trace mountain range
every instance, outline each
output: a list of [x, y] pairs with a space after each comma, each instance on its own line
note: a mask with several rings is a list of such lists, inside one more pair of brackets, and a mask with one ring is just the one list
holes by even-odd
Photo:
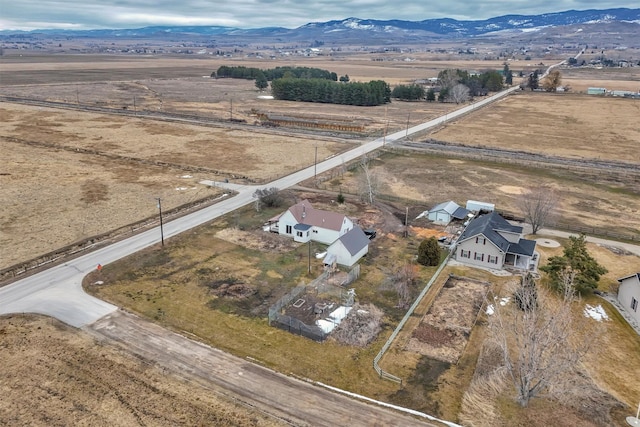
[[617, 8], [617, 9], [570, 11], [536, 15], [508, 15], [475, 21], [467, 20], [463, 21], [447, 18], [418, 21], [392, 20], [378, 20], [354, 18], [324, 22], [314, 22], [292, 29], [280, 27], [271, 27], [248, 29], [218, 26], [152, 26], [134, 29], [62, 30], [46, 29], [27, 32], [13, 31], [0, 31], [0, 36], [8, 36], [18, 34], [37, 34], [89, 38], [164, 38], [207, 37], [270, 41], [281, 40], [295, 41], [314, 40], [326, 42], [355, 40], [396, 41], [431, 39], [441, 39], [501, 36], [533, 33], [552, 28], [581, 25], [585, 26], [601, 24], [621, 24], [633, 33], [640, 34], [640, 9]]

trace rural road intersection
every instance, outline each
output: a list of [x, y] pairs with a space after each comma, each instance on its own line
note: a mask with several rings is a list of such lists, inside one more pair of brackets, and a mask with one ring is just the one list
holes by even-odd
[[[296, 380], [206, 346], [131, 315], [118, 311], [118, 307], [86, 294], [81, 285], [84, 276], [96, 269], [98, 264], [105, 265], [158, 243], [160, 239], [160, 229], [156, 227], [22, 279], [0, 289], [0, 314], [21, 313], [37, 313], [51, 316], [77, 328], [82, 328], [100, 339], [118, 343], [134, 354], [156, 362], [182, 376], [230, 394], [275, 416], [299, 425], [424, 425], [420, 419], [389, 410], [381, 406], [370, 405], [307, 382]], [[504, 97], [518, 89], [516, 86], [425, 123], [373, 140], [340, 155], [333, 157], [262, 186], [242, 186], [230, 183], [212, 184], [235, 191], [236, 195], [227, 198], [216, 204], [165, 223], [163, 229], [166, 239], [221, 216], [253, 202], [255, 189], [273, 187], [284, 189], [356, 159], [367, 153], [407, 136], [433, 128]], [[424, 414], [411, 412], [424, 420], [429, 419], [440, 425], [456, 426], [454, 424], [434, 419]]]
[[[128, 238], [17, 281], [0, 289], [0, 314], [19, 313], [37, 313], [52, 316], [68, 324], [79, 328], [92, 323], [106, 315], [116, 311], [117, 307], [85, 294], [81, 285], [83, 277], [96, 268], [98, 264], [105, 265], [113, 262], [158, 243], [160, 239], [160, 231], [157, 227]], [[438, 126], [497, 100], [518, 89], [516, 86], [427, 122], [371, 141], [342, 154], [328, 159], [262, 186], [243, 186], [231, 183], [216, 182], [215, 185], [235, 190], [237, 194], [220, 202], [187, 215], [165, 223], [163, 227], [164, 237], [168, 238], [205, 223], [253, 202], [255, 189], [275, 187], [284, 190], [318, 174], [328, 171], [358, 158], [389, 143]]]

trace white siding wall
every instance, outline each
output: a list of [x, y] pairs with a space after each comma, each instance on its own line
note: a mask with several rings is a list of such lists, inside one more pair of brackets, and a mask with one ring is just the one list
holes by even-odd
[[435, 222], [446, 223], [450, 223], [451, 219], [450, 215], [445, 211], [435, 211], [437, 212], [432, 212], [428, 214], [428, 219]]
[[360, 258], [368, 253], [368, 245], [364, 247], [361, 251], [352, 256], [349, 252], [340, 241], [335, 241], [327, 250], [328, 253], [332, 253], [336, 255], [338, 264], [350, 267], [356, 263]]
[[[292, 236], [296, 235], [294, 233], [293, 226], [297, 224], [297, 221], [293, 215], [290, 211], [285, 211], [279, 219], [278, 224], [278, 233], [282, 235]], [[290, 226], [291, 231], [287, 234], [287, 226]]]
[[[458, 244], [456, 250], [455, 259], [460, 262], [471, 265], [488, 268], [501, 269], [504, 263], [504, 253], [486, 238], [486, 243], [476, 243], [476, 237], [474, 236]], [[484, 236], [479, 236], [480, 238], [484, 238]]]
[[[341, 230], [333, 230], [315, 226], [310, 229], [310, 236], [311, 240], [328, 245], [336, 241], [340, 237], [350, 231], [354, 227], [353, 223], [349, 218], [345, 217], [341, 226]], [[290, 211], [286, 211], [279, 219], [278, 226], [278, 234], [294, 237], [296, 232], [293, 228], [298, 222]], [[290, 226], [291, 232], [287, 234], [287, 226]]]
[[311, 240], [325, 244], [330, 244], [337, 240], [341, 236], [340, 232], [334, 230], [330, 230], [318, 227], [313, 227], [311, 230]]
[[[618, 295], [618, 299], [623, 308], [638, 322], [640, 323], [640, 284], [637, 276], [633, 276], [622, 281], [619, 288]], [[633, 297], [637, 301], [635, 311], [632, 307], [632, 303]]]

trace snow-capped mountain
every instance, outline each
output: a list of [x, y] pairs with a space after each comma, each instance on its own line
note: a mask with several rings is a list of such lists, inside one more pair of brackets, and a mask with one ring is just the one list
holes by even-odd
[[[588, 25], [608, 23], [623, 23], [637, 25], [640, 33], [640, 9], [629, 9], [621, 8], [617, 9], [573, 11], [536, 15], [508, 15], [477, 21], [461, 21], [447, 18], [418, 21], [390, 20], [378, 20], [354, 18], [324, 22], [313, 22], [294, 29], [277, 27], [249, 29], [213, 26], [155, 26], [136, 29], [110, 29], [81, 31], [63, 30], [36, 30], [29, 33], [65, 36], [104, 38], [112, 37], [121, 38], [167, 38], [212, 37], [230, 40], [235, 38], [247, 41], [254, 39], [301, 41], [306, 40], [341, 41], [367, 40], [374, 41], [399, 42], [413, 40], [452, 38], [469, 38], [504, 33], [531, 33], [542, 29], [576, 25]], [[12, 31], [0, 31], [0, 37], [22, 32]]]

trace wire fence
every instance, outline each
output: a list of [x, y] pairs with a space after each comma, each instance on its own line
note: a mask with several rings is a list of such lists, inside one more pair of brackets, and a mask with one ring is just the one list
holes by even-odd
[[343, 289], [349, 284], [354, 282], [360, 275], [360, 265], [357, 265], [348, 272], [346, 279], [337, 286], [327, 283], [330, 276], [328, 271], [323, 272], [320, 276], [307, 284], [300, 284], [294, 288], [281, 298], [269, 308], [268, 317], [269, 325], [312, 339], [316, 341], [323, 341], [328, 337], [329, 333], [323, 331], [319, 326], [306, 324], [302, 321], [290, 315], [284, 314], [285, 308], [295, 301], [304, 293], [310, 290], [315, 290], [315, 294], [325, 294], [330, 293], [340, 300], [343, 305], [348, 306], [353, 305], [355, 294], [352, 290], [348, 291]]
[[405, 324], [413, 314], [415, 310], [435, 282], [438, 278], [454, 252], [454, 246], [451, 250], [447, 256], [442, 262], [434, 274], [414, 302], [391, 335], [373, 360], [373, 367], [381, 378], [396, 382], [402, 385], [402, 379], [383, 370], [378, 364], [404, 326]]

